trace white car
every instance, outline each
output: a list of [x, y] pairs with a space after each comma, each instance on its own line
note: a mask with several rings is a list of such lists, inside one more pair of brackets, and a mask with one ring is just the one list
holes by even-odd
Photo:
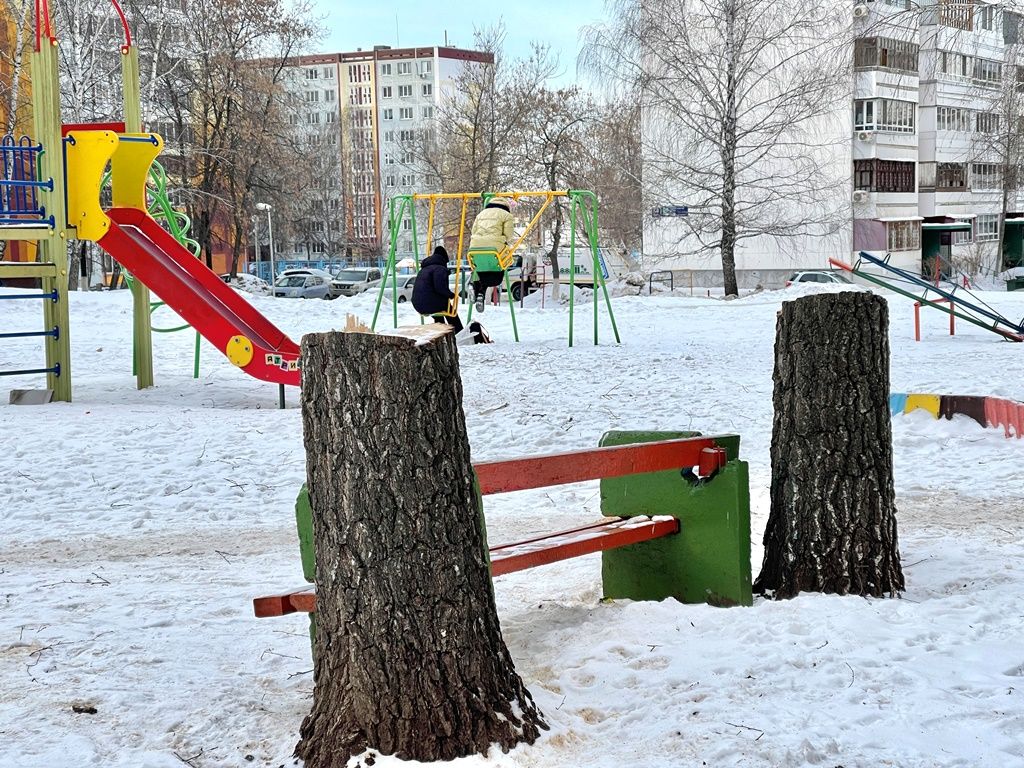
[[335, 273], [330, 286], [330, 298], [336, 298], [340, 296], [354, 296], [369, 290], [378, 288], [382, 279], [382, 271], [377, 268], [344, 268]]
[[397, 288], [397, 303], [403, 303], [411, 301], [416, 275], [398, 275], [394, 282], [390, 278], [385, 281], [383, 295], [385, 299], [392, 300]]
[[786, 288], [795, 283], [802, 283], [852, 284], [852, 280], [840, 273], [827, 270], [806, 270], [793, 273], [788, 279], [785, 284]]

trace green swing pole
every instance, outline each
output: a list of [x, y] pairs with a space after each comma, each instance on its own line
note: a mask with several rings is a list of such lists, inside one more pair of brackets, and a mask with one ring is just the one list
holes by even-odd
[[572, 348], [574, 339], [574, 315], [575, 261], [576, 239], [576, 216], [578, 203], [578, 199], [574, 196], [570, 196], [570, 262], [569, 279], [570, 283], [569, 318], [569, 347]]
[[[402, 206], [399, 212], [404, 211], [409, 199], [408, 195], [393, 196], [389, 201], [389, 223], [390, 241], [388, 261], [385, 267], [384, 276], [379, 290], [370, 330], [376, 330], [376, 324], [378, 319], [383, 297], [387, 282], [387, 277], [390, 273], [393, 282], [397, 281], [396, 263], [395, 259], [397, 243], [397, 233], [399, 217], [395, 215], [395, 208], [396, 202], [401, 202]], [[394, 323], [397, 328], [397, 302], [394, 309]]]
[[[409, 210], [411, 221], [412, 245], [414, 261], [418, 268], [420, 261], [419, 257], [418, 244], [417, 219], [414, 198], [409, 197]], [[394, 295], [393, 297], [395, 324], [397, 328], [397, 314], [398, 310], [397, 293], [397, 274], [393, 280]], [[425, 323], [421, 314], [420, 319], [421, 325]], [[428, 243], [425, 248], [430, 248]]]
[[518, 343], [520, 340], [518, 332], [515, 310], [514, 305], [515, 303], [512, 299], [512, 295], [508, 273], [508, 269], [504, 273], [504, 280], [513, 328], [514, 336], [514, 340]]
[[[595, 283], [599, 282], [609, 315], [616, 343], [621, 342], [605, 278], [601, 269], [599, 253], [598, 233], [599, 229], [598, 218], [599, 207], [596, 195], [591, 190], [578, 190], [571, 193], [583, 196], [584, 203], [581, 209], [584, 227], [587, 233], [593, 258], [593, 272]], [[594, 322], [595, 326], [595, 344], [598, 344], [598, 300], [595, 294]], [[590, 207], [586, 206], [586, 201], [590, 202]]]

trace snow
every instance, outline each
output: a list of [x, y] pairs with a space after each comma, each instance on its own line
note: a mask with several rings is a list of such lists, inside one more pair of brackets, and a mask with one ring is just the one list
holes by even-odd
[[[193, 335], [188, 332], [155, 336], [156, 387], [138, 392], [131, 374], [131, 310], [128, 292], [71, 295], [74, 403], [0, 407], [4, 483], [0, 505], [0, 768], [290, 766], [299, 726], [312, 701], [306, 616], [253, 619], [250, 599], [303, 584], [292, 508], [305, 468], [296, 391], [288, 391], [288, 410], [276, 410], [277, 388], [245, 377], [204, 342], [201, 379], [191, 379]], [[552, 727], [535, 746], [458, 761], [459, 767], [578, 766], [1024, 766], [1024, 610], [1024, 555], [1019, 498], [1024, 444], [963, 418], [940, 422], [919, 411], [893, 420], [901, 550], [909, 589], [899, 601], [813, 595], [736, 610], [663, 603], [601, 602], [599, 555], [500, 577], [494, 584], [504, 635], [517, 666]], [[467, 422], [475, 461], [592, 447], [608, 428], [739, 432], [742, 455], [750, 464], [755, 574], [767, 515], [775, 316], [783, 300], [830, 288], [801, 286], [730, 301], [670, 294], [617, 297], [614, 308], [624, 344], [615, 346], [602, 307], [601, 346], [592, 347], [593, 304], [576, 307], [576, 347], [567, 348], [567, 306], [528, 307], [517, 314], [523, 344], [514, 344], [506, 308], [487, 307], [482, 319], [498, 343], [460, 348]], [[1024, 348], [964, 323], [950, 338], [945, 314], [922, 312], [922, 343], [913, 342], [912, 302], [891, 298], [892, 391], [995, 395], [1024, 401]], [[596, 482], [487, 498], [488, 540], [500, 543], [585, 524], [599, 517]], [[303, 333], [344, 327], [348, 313], [371, 320], [374, 296], [304, 301], [245, 295], [296, 341]], [[43, 366], [41, 340], [0, 341], [0, 369]], [[38, 302], [0, 301], [1, 330], [34, 330], [42, 324]], [[983, 296], [1009, 317], [1024, 316], [1024, 292]], [[41, 387], [42, 377], [15, 377], [3, 382], [9, 388]], [[96, 714], [75, 713], [72, 704], [95, 706]], [[419, 322], [403, 303], [400, 322]], [[377, 767], [401, 763], [377, 756]]]

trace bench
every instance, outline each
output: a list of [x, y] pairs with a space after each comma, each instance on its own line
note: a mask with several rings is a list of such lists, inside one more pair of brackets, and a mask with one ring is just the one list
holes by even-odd
[[[617, 431], [606, 433], [597, 449], [474, 464], [481, 496], [600, 479], [603, 521], [489, 548], [492, 577], [601, 551], [603, 589], [605, 597], [658, 600], [671, 596], [682, 601], [723, 605], [751, 605], [749, 498], [746, 464], [738, 460], [739, 436], [702, 437], [695, 433]], [[300, 612], [315, 613], [315, 587], [311, 584], [286, 592], [253, 599], [255, 616], [262, 618]], [[311, 511], [305, 487], [295, 505], [304, 577], [311, 583], [314, 578], [314, 552]]]

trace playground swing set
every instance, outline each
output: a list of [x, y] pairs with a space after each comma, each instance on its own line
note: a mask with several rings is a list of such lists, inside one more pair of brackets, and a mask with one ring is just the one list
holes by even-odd
[[[72, 400], [69, 330], [67, 241], [93, 241], [133, 276], [129, 283], [133, 298], [133, 368], [140, 390], [153, 385], [152, 332], [173, 332], [191, 326], [198, 333], [194, 376], [198, 374], [198, 334], [224, 353], [230, 362], [254, 377], [281, 385], [299, 385], [299, 347], [196, 258], [197, 244], [187, 238], [188, 218], [174, 209], [166, 195], [166, 177], [156, 160], [164, 145], [160, 136], [142, 131], [138, 54], [127, 20], [117, 0], [110, 0], [124, 28], [125, 43], [121, 48], [124, 122], [66, 125], [61, 122], [57, 57], [58, 51], [47, 0], [35, 0], [35, 44], [30, 60], [35, 138], [7, 136], [0, 143], [0, 240], [37, 242], [36, 261], [0, 262], [0, 280], [22, 278], [41, 280], [42, 292], [0, 294], [0, 300], [41, 299], [44, 303], [44, 331], [0, 332], [0, 339], [44, 337], [47, 367], [0, 372], [4, 376], [47, 374], [47, 394], [59, 402]], [[152, 327], [151, 313], [165, 303], [189, 325], [165, 329]], [[101, 191], [109, 178], [112, 207], [101, 207]], [[163, 302], [151, 302], [150, 289], [157, 291]]]
[[[456, 291], [446, 311], [438, 314], [450, 317], [458, 315], [466, 284], [477, 271], [502, 271], [506, 292], [513, 294], [507, 269], [514, 263], [516, 253], [541, 220], [543, 214], [557, 198], [566, 198], [569, 203], [570, 234], [569, 295], [569, 347], [574, 345], [574, 314], [576, 291], [575, 279], [578, 230], [581, 225], [586, 237], [586, 247], [589, 252], [595, 293], [600, 290], [605, 304], [615, 341], [619, 343], [620, 339], [606, 283], [606, 272], [598, 245], [598, 197], [590, 190], [434, 193], [416, 193], [393, 196], [389, 202], [390, 249], [376, 302], [371, 328], [376, 329], [382, 301], [388, 287], [392, 290], [392, 327], [398, 327], [397, 268], [397, 244], [404, 221], [409, 220], [412, 237], [413, 257], [418, 272], [420, 261], [416, 203], [427, 202], [427, 226], [423, 257], [429, 255], [435, 243], [435, 227], [439, 205], [446, 201], [458, 201], [460, 205], [455, 261]], [[514, 243], [502, 250], [468, 248], [466, 229], [470, 200], [480, 200], [484, 205], [495, 196], [517, 200], [541, 200], [540, 205]], [[593, 337], [595, 346], [599, 343], [599, 301], [596, 294], [593, 303]], [[520, 342], [514, 304], [511, 300], [508, 304], [515, 342]], [[472, 321], [473, 305], [469, 303], [467, 324]]]

